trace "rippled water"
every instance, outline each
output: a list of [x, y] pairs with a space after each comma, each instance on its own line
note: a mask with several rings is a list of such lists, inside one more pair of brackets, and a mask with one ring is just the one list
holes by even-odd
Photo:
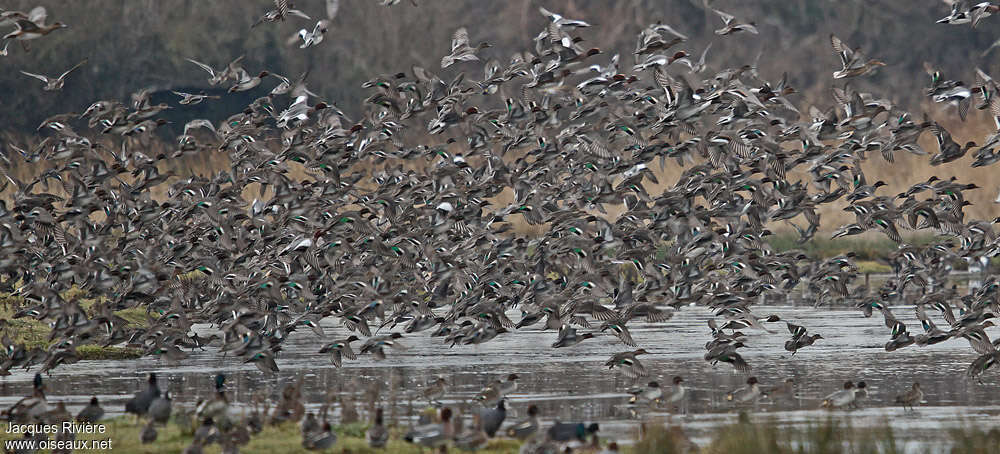
[[[367, 355], [336, 370], [324, 355], [316, 353], [324, 341], [309, 331], [295, 332], [278, 358], [281, 373], [269, 377], [238, 359], [224, 356], [213, 349], [194, 352], [181, 367], [170, 367], [151, 358], [126, 361], [84, 362], [60, 367], [46, 380], [50, 401], [64, 400], [73, 407], [84, 405], [91, 395], [98, 395], [109, 411], [121, 411], [124, 401], [144, 384], [142, 378], [149, 371], [161, 376], [161, 388], [169, 388], [179, 402], [193, 403], [211, 393], [214, 373], [227, 373], [229, 394], [238, 402], [247, 403], [255, 393], [276, 397], [279, 384], [303, 377], [306, 400], [317, 407], [329, 390], [347, 396], [363, 411], [367, 407], [365, 393], [374, 383], [382, 383], [381, 402], [395, 402], [394, 418], [406, 418], [425, 404], [409, 398], [418, 385], [438, 375], [447, 377], [451, 385], [445, 403], [461, 405], [492, 379], [514, 372], [521, 377], [517, 391], [509, 398], [509, 419], [523, 417], [530, 402], [539, 406], [545, 419], [598, 421], [604, 438], [629, 439], [637, 427], [636, 413], [626, 405], [629, 381], [601, 366], [614, 353], [630, 350], [611, 335], [601, 335], [570, 348], [551, 349], [557, 333], [539, 330], [541, 324], [504, 335], [482, 345], [448, 347], [425, 332], [403, 338], [407, 351], [389, 351], [389, 359], [377, 363]], [[774, 313], [825, 337], [792, 356], [782, 349], [788, 335], [783, 322], [769, 325], [778, 333], [749, 332], [748, 346], [741, 351], [764, 387], [774, 386], [791, 377], [797, 385], [796, 394], [760, 402], [754, 417], [798, 425], [826, 417], [829, 412], [817, 410], [820, 400], [847, 380], [865, 380], [870, 392], [860, 411], [831, 413], [862, 426], [887, 422], [911, 443], [934, 443], [947, 437], [945, 428], [972, 424], [988, 427], [1000, 426], [1000, 400], [997, 371], [988, 371], [982, 385], [966, 377], [965, 368], [977, 356], [962, 339], [921, 348], [913, 346], [887, 354], [882, 347], [889, 337], [880, 315], [867, 319], [857, 311], [783, 306], [755, 307], [757, 315]], [[667, 386], [672, 376], [681, 374], [693, 392], [688, 414], [670, 417], [696, 441], [705, 441], [715, 427], [734, 421], [738, 410], [723, 398], [726, 391], [739, 387], [747, 378], [723, 364], [713, 367], [701, 358], [710, 333], [705, 323], [711, 313], [703, 307], [682, 308], [669, 322], [657, 324], [629, 323], [636, 342], [651, 353], [640, 357], [655, 379]], [[32, 372], [17, 371], [0, 379], [0, 405], [8, 405], [30, 392]], [[927, 396], [916, 414], [905, 413], [893, 404], [895, 395], [906, 391], [914, 380], [920, 382]], [[900, 307], [893, 312], [915, 332], [920, 328], [911, 309]], [[326, 320], [326, 340], [347, 336], [347, 329]], [[520, 315], [508, 314], [516, 321]]]

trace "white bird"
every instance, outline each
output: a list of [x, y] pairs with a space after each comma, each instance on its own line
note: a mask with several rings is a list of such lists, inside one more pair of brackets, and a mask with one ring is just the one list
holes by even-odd
[[469, 45], [469, 38], [468, 33], [465, 27], [461, 27], [454, 32], [451, 47], [451, 54], [443, 57], [441, 61], [441, 67], [446, 68], [458, 61], [478, 61], [477, 51], [484, 48], [490, 47], [489, 43], [484, 42], [474, 48]]
[[294, 35], [289, 38], [287, 42], [290, 45], [301, 40], [302, 42], [299, 47], [301, 49], [317, 45], [323, 41], [324, 35], [327, 32], [330, 21], [325, 19], [318, 21], [311, 32], [305, 28], [301, 29]]
[[239, 80], [245, 78], [246, 70], [241, 67], [240, 62], [245, 56], [240, 56], [231, 62], [226, 67], [221, 70], [217, 71], [205, 64], [192, 59], [188, 58], [186, 60], [198, 66], [210, 74], [211, 77], [208, 80], [209, 84], [213, 86], [230, 79]]
[[590, 27], [591, 25], [585, 21], [568, 19], [564, 18], [562, 15], [554, 13], [540, 6], [539, 11], [551, 20], [553, 24], [559, 27], [574, 28], [581, 28]]
[[179, 102], [179, 104], [186, 105], [194, 105], [198, 104], [207, 99], [219, 99], [219, 96], [200, 94], [193, 94], [182, 92], [175, 91], [170, 92], [183, 98]]
[[214, 126], [209, 120], [205, 119], [197, 119], [187, 122], [184, 127], [183, 135], [188, 135], [189, 130], [199, 128], [205, 128], [211, 130], [213, 134], [217, 134], [216, 130]]

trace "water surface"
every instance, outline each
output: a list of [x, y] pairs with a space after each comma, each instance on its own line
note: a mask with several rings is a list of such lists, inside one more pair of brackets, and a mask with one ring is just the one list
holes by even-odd
[[[65, 400], [73, 412], [96, 394], [111, 412], [120, 412], [126, 399], [143, 385], [143, 375], [155, 371], [161, 378], [161, 388], [170, 388], [177, 402], [192, 404], [211, 394], [213, 374], [226, 372], [231, 399], [245, 405], [256, 395], [277, 397], [280, 385], [301, 377], [308, 405], [318, 408], [329, 392], [344, 397], [364, 414], [372, 399], [371, 386], [379, 385], [378, 403], [392, 408], [391, 417], [403, 423], [426, 404], [415, 397], [419, 384], [441, 375], [451, 384], [445, 404], [463, 406], [489, 381], [512, 372], [522, 377], [508, 404], [511, 421], [525, 415], [528, 404], [538, 404], [546, 420], [599, 421], [604, 438], [628, 440], [635, 433], [639, 418], [667, 419], [682, 426], [695, 442], [705, 442], [718, 427], [734, 422], [739, 409], [750, 410], [756, 419], [798, 426], [828, 417], [843, 418], [859, 427], [889, 423], [899, 437], [919, 448], [947, 439], [947, 428], [968, 426], [995, 427], [1000, 425], [1000, 402], [997, 371], [988, 371], [982, 385], [964, 375], [968, 365], [977, 356], [962, 339], [921, 348], [914, 346], [893, 352], [883, 350], [889, 334], [880, 315], [867, 318], [855, 310], [783, 306], [754, 306], [759, 315], [774, 313], [825, 337], [792, 356], [782, 348], [789, 336], [783, 322], [768, 325], [777, 333], [747, 331], [749, 346], [741, 350], [763, 387], [775, 386], [790, 377], [796, 384], [795, 394], [762, 401], [756, 409], [735, 407], [724, 399], [726, 391], [740, 387], [746, 378], [725, 364], [713, 366], [702, 360], [705, 342], [710, 338], [706, 322], [712, 313], [701, 307], [685, 307], [666, 323], [650, 324], [633, 321], [629, 326], [637, 343], [651, 353], [640, 357], [652, 375], [640, 381], [657, 380], [666, 387], [674, 375], [681, 375], [692, 392], [687, 415], [670, 415], [667, 411], [628, 407], [626, 391], [635, 384], [601, 365], [613, 354], [631, 349], [606, 333], [569, 348], [551, 349], [557, 333], [538, 330], [542, 324], [509, 333], [482, 345], [449, 347], [426, 332], [405, 336], [406, 351], [390, 350], [388, 360], [377, 362], [367, 355], [336, 369], [318, 350], [324, 342], [351, 334], [331, 319], [324, 321], [325, 340], [306, 330], [291, 334], [277, 360], [282, 372], [268, 377], [251, 365], [213, 350], [196, 351], [180, 366], [172, 367], [153, 358], [122, 361], [84, 361], [57, 369], [46, 379], [50, 401]], [[817, 409], [823, 397], [840, 388], [844, 380], [865, 380], [870, 394], [858, 410], [829, 412]], [[0, 380], [0, 405], [9, 405], [30, 392], [33, 372], [15, 371]], [[896, 395], [906, 391], [914, 381], [920, 382], [927, 397], [916, 413], [905, 412], [893, 403]], [[911, 308], [897, 307], [893, 312], [915, 332], [920, 328]], [[195, 326], [196, 331], [211, 333], [211, 326]], [[517, 321], [520, 314], [513, 310], [508, 316]]]

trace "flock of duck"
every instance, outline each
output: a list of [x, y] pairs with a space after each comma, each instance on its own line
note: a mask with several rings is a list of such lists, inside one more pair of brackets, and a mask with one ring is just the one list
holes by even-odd
[[[191, 435], [191, 443], [183, 450], [185, 454], [200, 453], [207, 445], [218, 444], [223, 453], [237, 453], [268, 425], [295, 422], [300, 430], [302, 448], [323, 451], [336, 445], [338, 437], [330, 421], [332, 400], [326, 401], [318, 412], [307, 411], [302, 396], [302, 380], [282, 386], [280, 399], [270, 409], [262, 399], [255, 399], [250, 409], [231, 405], [225, 387], [226, 375], [216, 375], [212, 398], [200, 400], [194, 409], [174, 408], [169, 391], [161, 391], [156, 373], [150, 373], [145, 386], [125, 403], [125, 411], [144, 421], [138, 437], [142, 444], [154, 443], [159, 435], [158, 431], [172, 422]], [[430, 406], [401, 437], [406, 442], [425, 447], [445, 449], [452, 445], [464, 451], [478, 450], [486, 446], [493, 437], [502, 436], [523, 441], [521, 453], [574, 452], [617, 452], [616, 443], [612, 442], [602, 449], [598, 435], [599, 425], [594, 423], [556, 421], [543, 429], [536, 405], [528, 406], [526, 419], [512, 422], [507, 420], [506, 398], [516, 387], [517, 374], [511, 374], [506, 379], [493, 381], [475, 396], [476, 408], [466, 407], [473, 425], [463, 428], [462, 416], [436, 400], [445, 395], [448, 382], [439, 378], [421, 389], [421, 396]], [[3, 414], [10, 424], [50, 425], [57, 428], [52, 433], [55, 441], [70, 442], [76, 440], [76, 430], [64, 423], [98, 423], [107, 415], [96, 396], [74, 416], [68, 412], [64, 401], [51, 406], [47, 401], [42, 374], [35, 374], [33, 394], [20, 400]], [[379, 389], [373, 386], [370, 390], [371, 419], [364, 436], [371, 448], [387, 448], [392, 432], [386, 423], [384, 409], [376, 405]], [[357, 423], [358, 414], [355, 408], [341, 400], [340, 424]], [[22, 431], [24, 440], [45, 440], [50, 434], [40, 431]]]
[[[878, 309], [889, 331], [886, 351], [965, 339], [978, 355], [967, 370], [977, 380], [1000, 360], [996, 342], [986, 335], [999, 308], [1000, 282], [993, 276], [964, 295], [947, 284], [950, 263], [1000, 255], [1000, 240], [991, 220], [965, 219], [966, 193], [978, 185], [933, 177], [897, 195], [879, 194], [883, 181], [870, 182], [861, 167], [872, 153], [892, 163], [895, 153], [931, 154], [929, 165], [951, 164], [975, 149], [973, 167], [995, 164], [1000, 132], [960, 146], [940, 123], [923, 114], [921, 120], [876, 94], [860, 92], [847, 82], [833, 88], [831, 106], [800, 111], [788, 98], [796, 92], [786, 79], [766, 81], [754, 64], [713, 71], [707, 46], [696, 61], [681, 47], [688, 37], [663, 23], [642, 28], [631, 57], [582, 46], [588, 23], [540, 8], [548, 23], [533, 40], [533, 47], [502, 60], [488, 57], [489, 43], [474, 44], [466, 28], [458, 28], [438, 72], [422, 67], [373, 77], [361, 86], [370, 93], [355, 118], [309, 91], [305, 81], [245, 67], [241, 56], [220, 69], [190, 59], [209, 74], [208, 85], [230, 84], [229, 93], [254, 90], [262, 95], [217, 125], [203, 118], [189, 121], [169, 152], [149, 153], [164, 111], [218, 98], [176, 91], [179, 105], [151, 104], [148, 89], [134, 94], [129, 102], [99, 99], [81, 113], [54, 114], [37, 128], [46, 137], [35, 145], [6, 144], [28, 162], [44, 161], [48, 168], [28, 182], [7, 173], [12, 156], [2, 154], [0, 216], [0, 288], [18, 299], [13, 316], [47, 322], [52, 331], [46, 348], [16, 342], [4, 335], [2, 372], [36, 368], [42, 373], [79, 360], [77, 345], [128, 345], [173, 365], [188, 358], [188, 349], [212, 346], [269, 374], [278, 371], [283, 341], [295, 330], [309, 330], [325, 344], [318, 351], [338, 367], [367, 355], [377, 362], [405, 349], [405, 339], [427, 334], [449, 346], [479, 344], [537, 326], [553, 332], [553, 348], [567, 348], [609, 334], [630, 349], [613, 355], [605, 365], [633, 381], [650, 375], [628, 325], [636, 320], [659, 324], [687, 305], [712, 308], [705, 359], [749, 374], [753, 368], [741, 355], [747, 329], [774, 332], [765, 325], [784, 321], [790, 334], [784, 348], [793, 353], [823, 339], [798, 323], [752, 312], [760, 297], [806, 286], [819, 304], [836, 300], [855, 305], [868, 318]], [[808, 243], [822, 226], [819, 208], [841, 200], [857, 221], [837, 228], [834, 238], [874, 231], [896, 242], [893, 277], [878, 289], [859, 284], [853, 253], [821, 260], [797, 250], [775, 251], [766, 241], [770, 226], [789, 223]], [[988, 111], [1000, 131], [998, 83], [978, 68], [974, 86], [950, 79], [928, 64], [930, 100], [954, 107], [963, 120], [970, 106]], [[3, 40], [27, 42], [65, 28], [40, 7], [28, 12], [2, 11], [0, 25], [16, 27]], [[232, 166], [211, 176], [181, 176], [159, 170], [160, 162], [198, 153], [225, 153]], [[831, 35], [831, 45], [839, 62], [831, 79], [863, 78], [885, 64]], [[957, 2], [944, 23], [978, 25], [1000, 6]], [[720, 37], [756, 35], [756, 24], [713, 9], [721, 20]], [[634, 391], [634, 400], [683, 403], [683, 378], [668, 395], [654, 385]], [[457, 436], [447, 407], [425, 433], [416, 428], [412, 440]], [[309, 16], [279, 0], [258, 25]], [[829, 406], [851, 406], [865, 386], [852, 384], [824, 401]], [[922, 326], [913, 332], [893, 315], [890, 305], [913, 306]], [[56, 78], [24, 72], [45, 82], [44, 90], [60, 91], [83, 61]], [[320, 45], [328, 22], [297, 34], [304, 48]], [[147, 326], [132, 326], [116, 312], [136, 307], [150, 314]], [[322, 448], [332, 441], [329, 426], [319, 421], [308, 442]], [[320, 321], [334, 319], [353, 334], [329, 340]], [[683, 169], [674, 185], [662, 185], [652, 167]], [[938, 239], [926, 245], [907, 244], [904, 232], [933, 232]], [[754, 377], [733, 399], [753, 402], [761, 393]], [[138, 414], [170, 397], [152, 388]], [[917, 405], [923, 396], [917, 384], [899, 403]], [[935, 150], [924, 150], [917, 140], [927, 131], [937, 139]], [[194, 324], [209, 325], [218, 332], [205, 339], [191, 331]], [[219, 424], [212, 412], [202, 413], [202, 424]], [[328, 1], [328, 21], [338, 8]], [[541, 233], [524, 233], [524, 223]]]

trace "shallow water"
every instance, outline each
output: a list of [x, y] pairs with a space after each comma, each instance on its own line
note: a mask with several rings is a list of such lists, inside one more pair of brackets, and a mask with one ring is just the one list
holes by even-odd
[[[557, 333], [539, 330], [541, 324], [503, 335], [483, 345], [446, 347], [428, 331], [404, 337], [406, 351], [390, 350], [388, 359], [379, 363], [366, 355], [337, 369], [318, 350], [325, 340], [348, 336], [347, 329], [328, 320], [323, 324], [327, 339], [320, 339], [310, 331], [296, 331], [286, 342], [277, 362], [282, 372], [269, 377], [239, 360], [211, 350], [194, 352], [181, 366], [171, 367], [152, 358], [124, 361], [85, 361], [56, 369], [46, 382], [50, 401], [65, 400], [73, 412], [96, 394], [110, 412], [120, 412], [126, 399], [143, 385], [144, 374], [155, 371], [161, 378], [161, 388], [170, 389], [176, 401], [192, 404], [211, 393], [213, 374], [224, 371], [231, 400], [246, 404], [256, 392], [275, 398], [279, 385], [303, 377], [306, 401], [317, 407], [328, 391], [345, 394], [365, 414], [368, 390], [374, 383], [382, 383], [381, 403], [393, 407], [390, 417], [401, 421], [426, 405], [409, 397], [419, 384], [441, 374], [451, 383], [444, 403], [462, 405], [491, 380], [512, 372], [521, 376], [518, 389], [509, 397], [509, 420], [523, 417], [530, 402], [538, 405], [545, 419], [599, 421], [603, 438], [628, 440], [638, 426], [636, 411], [626, 404], [631, 382], [601, 366], [614, 353], [630, 350], [611, 335], [601, 335], [570, 348], [551, 349]], [[788, 333], [783, 322], [769, 325], [777, 334], [749, 331], [748, 346], [741, 351], [765, 389], [791, 377], [796, 382], [796, 393], [759, 402], [753, 417], [794, 425], [818, 421], [830, 415], [864, 427], [888, 422], [899, 437], [920, 448], [943, 441], [948, 427], [1000, 427], [1000, 402], [997, 371], [988, 371], [982, 385], [965, 377], [966, 366], [977, 356], [962, 339], [921, 348], [914, 346], [889, 353], [882, 348], [890, 336], [879, 314], [867, 319], [858, 311], [782, 306], [756, 306], [758, 315], [774, 313], [825, 337], [792, 356], [782, 349]], [[682, 375], [692, 394], [687, 416], [640, 409], [639, 417], [669, 418], [697, 442], [705, 442], [716, 427], [733, 422], [739, 409], [723, 399], [726, 391], [740, 387], [746, 378], [724, 363], [713, 367], [701, 358], [710, 333], [705, 323], [711, 313], [704, 307], [688, 307], [678, 311], [673, 319], [659, 324], [629, 323], [636, 342], [651, 353], [640, 357], [652, 375], [644, 381], [657, 380], [666, 387], [673, 375]], [[816, 410], [823, 397], [840, 388], [844, 380], [865, 380], [870, 391], [860, 410], [848, 412]], [[11, 376], [0, 378], [0, 405], [8, 406], [30, 391], [33, 372], [13, 371]], [[915, 414], [904, 412], [893, 404], [895, 395], [906, 391], [914, 380], [920, 382], [927, 397]], [[893, 312], [915, 332], [920, 329], [911, 308], [899, 307]], [[520, 314], [507, 314], [517, 321]]]

